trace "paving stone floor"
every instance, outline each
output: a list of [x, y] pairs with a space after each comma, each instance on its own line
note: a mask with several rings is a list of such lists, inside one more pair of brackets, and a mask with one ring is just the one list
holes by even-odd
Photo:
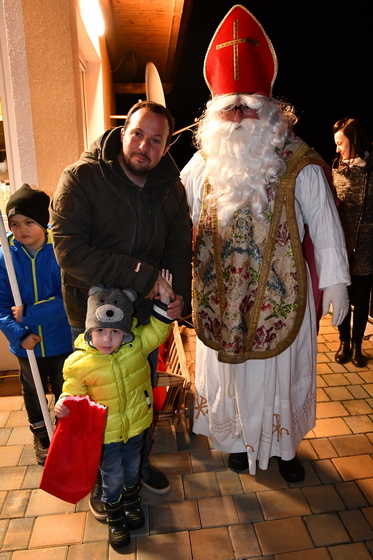
[[[319, 338], [317, 423], [299, 447], [299, 455], [306, 466], [306, 479], [303, 483], [289, 485], [279, 476], [276, 464], [254, 476], [234, 473], [227, 468], [227, 455], [210, 448], [207, 438], [190, 434], [182, 420], [177, 424], [157, 423], [152, 461], [166, 473], [172, 482], [171, 493], [161, 496], [142, 489], [141, 494], [147, 521], [145, 528], [133, 533], [130, 547], [123, 551], [129, 560], [236, 560], [240, 559], [291, 560], [364, 560], [373, 558], [373, 343], [364, 341], [364, 351], [371, 358], [366, 368], [357, 369], [350, 362], [344, 366], [334, 363], [334, 353], [338, 345], [338, 333], [327, 317], [322, 320]], [[42, 468], [35, 463], [31, 438], [21, 396], [2, 396], [0, 404], [0, 560], [113, 560], [123, 555], [107, 546], [107, 527], [94, 519], [88, 508], [88, 497], [74, 507], [38, 489]], [[192, 341], [187, 346], [188, 361], [193, 360]]]

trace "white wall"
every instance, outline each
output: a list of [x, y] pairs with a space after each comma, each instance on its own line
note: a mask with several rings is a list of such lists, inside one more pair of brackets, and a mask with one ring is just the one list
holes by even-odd
[[23, 181], [33, 184], [37, 184], [37, 173], [35, 159], [35, 152], [29, 83], [23, 19], [22, 4], [20, 0], [0, 0], [0, 41], [1, 45], [0, 58], [0, 93], [2, 100], [4, 128], [10, 184], [12, 192], [21, 186]]
[[2, 332], [0, 332], [0, 371], [18, 370], [18, 361], [16, 357], [10, 352], [9, 348], [9, 344], [6, 338]]

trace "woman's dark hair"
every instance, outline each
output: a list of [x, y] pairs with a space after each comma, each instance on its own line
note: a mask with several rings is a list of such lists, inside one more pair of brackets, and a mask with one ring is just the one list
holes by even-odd
[[134, 113], [139, 110], [144, 108], [151, 112], [165, 116], [168, 122], [169, 129], [169, 133], [167, 138], [166, 145], [167, 146], [169, 145], [175, 128], [175, 123], [173, 118], [170, 112], [167, 108], [160, 104], [156, 103], [152, 101], [141, 101], [133, 106], [128, 113], [124, 126], [124, 131], [128, 127], [131, 118]]
[[[349, 119], [345, 118], [336, 122], [333, 127], [333, 135], [340, 131], [347, 137], [350, 143], [350, 154], [354, 153], [362, 158], [366, 158], [366, 152], [372, 152], [372, 143], [368, 134], [357, 119]], [[341, 154], [339, 154], [338, 163], [341, 161]]]

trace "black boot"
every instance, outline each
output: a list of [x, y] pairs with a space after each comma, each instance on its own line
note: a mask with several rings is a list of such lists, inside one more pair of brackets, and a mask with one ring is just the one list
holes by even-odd
[[366, 366], [366, 359], [363, 355], [361, 350], [362, 342], [363, 341], [355, 342], [353, 340], [352, 345], [352, 350], [351, 348], [352, 355], [351, 360], [354, 365], [361, 368]]
[[228, 464], [229, 468], [235, 472], [239, 472], [246, 471], [248, 468], [248, 457], [247, 452], [241, 452], [239, 453], [230, 453], [228, 459]]
[[38, 427], [34, 427], [30, 425], [30, 429], [33, 434], [34, 445], [36, 460], [39, 465], [44, 465], [46, 460], [50, 442], [48, 435], [47, 430], [45, 425]]
[[127, 526], [125, 512], [124, 514], [123, 500], [123, 496], [121, 496], [120, 500], [113, 504], [106, 503], [104, 507], [107, 513], [107, 520], [109, 524], [109, 543], [113, 548], [117, 548], [127, 546], [130, 544], [130, 534]]
[[284, 460], [279, 457], [277, 457], [278, 464], [279, 468], [279, 472], [282, 477], [285, 480], [290, 483], [295, 483], [303, 481], [305, 477], [305, 470], [303, 465], [299, 458], [295, 455], [292, 460]]
[[100, 521], [106, 521], [107, 515], [105, 509], [105, 505], [102, 501], [102, 478], [101, 473], [102, 472], [98, 471], [95, 483], [91, 491], [90, 495], [89, 506], [90, 510], [95, 518]]
[[341, 364], [347, 363], [351, 359], [350, 348], [350, 341], [345, 341], [341, 340], [339, 349], [337, 351], [335, 355], [335, 362]]
[[134, 530], [138, 529], [144, 526], [145, 522], [145, 518], [142, 510], [140, 506], [140, 499], [138, 495], [139, 487], [135, 486], [136, 487], [124, 488], [123, 491], [123, 505], [127, 524], [129, 529]]

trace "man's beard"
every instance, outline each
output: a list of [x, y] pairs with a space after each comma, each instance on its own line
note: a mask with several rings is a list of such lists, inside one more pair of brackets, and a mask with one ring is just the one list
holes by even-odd
[[285, 164], [282, 158], [275, 150], [273, 143], [273, 124], [270, 128], [267, 122], [256, 119], [244, 119], [239, 123], [223, 120], [218, 117], [210, 120], [209, 125], [201, 135], [202, 150], [207, 156], [206, 172], [212, 189], [207, 198], [208, 203], [213, 204], [216, 208], [218, 219], [222, 225], [232, 224], [234, 212], [250, 205], [254, 220], [262, 222], [267, 219], [266, 211], [268, 203], [267, 188], [278, 185], [281, 175], [285, 169]]
[[133, 162], [131, 158], [135, 156], [137, 152], [133, 152], [128, 156], [123, 156], [123, 161], [125, 165], [128, 169], [133, 175], [142, 176], [146, 176], [151, 169], [151, 161], [149, 157], [145, 154], [140, 153], [138, 154], [147, 160], [141, 163]]

